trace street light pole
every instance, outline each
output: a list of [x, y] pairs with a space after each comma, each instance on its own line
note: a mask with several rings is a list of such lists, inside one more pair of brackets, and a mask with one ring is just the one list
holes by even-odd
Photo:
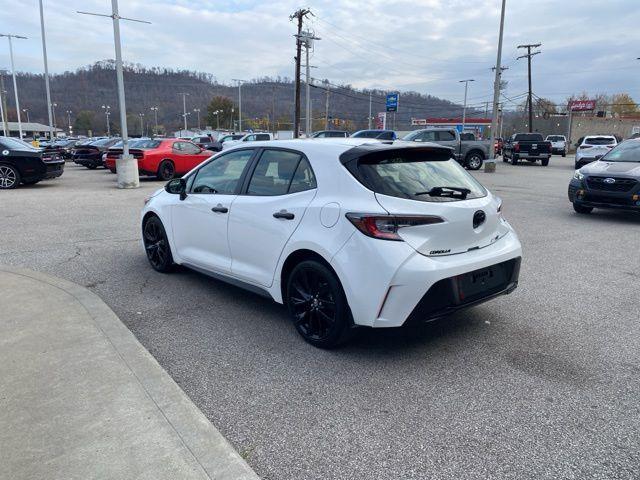
[[239, 98], [238, 105], [238, 131], [242, 133], [242, 104], [241, 87], [242, 83], [247, 81], [240, 79], [231, 79], [238, 82], [238, 100]]
[[368, 125], [368, 129], [371, 130], [372, 128], [372, 93], [370, 90], [369, 97], [369, 108]]
[[154, 134], [157, 135], [158, 133], [158, 120], [157, 116], [158, 108], [157, 106], [155, 106], [150, 108], [150, 110], [154, 112]]
[[492, 108], [492, 119], [490, 136], [489, 157], [485, 163], [485, 172], [495, 172], [496, 164], [494, 156], [495, 154], [495, 146], [496, 131], [498, 127], [498, 114], [501, 78], [502, 70], [501, 61], [505, 14], [506, 0], [502, 0], [501, 15], [497, 53], [497, 58], [495, 70], [493, 103]]
[[[53, 130], [53, 134], [56, 138], [57, 136], [57, 130], [55, 114], [55, 107], [59, 106], [56, 104], [58, 103], [52, 103], [51, 106], [52, 110]], [[50, 138], [53, 139], [53, 137]]]
[[119, 22], [121, 18], [127, 20], [149, 24], [150, 22], [123, 17], [120, 17], [118, 10], [118, 0], [112, 0], [112, 11], [111, 15], [98, 14], [85, 12], [79, 12], [77, 13], [87, 14], [112, 18], [113, 23], [114, 35], [116, 70], [119, 106], [121, 123], [121, 131], [123, 146], [123, 153], [121, 157], [116, 160], [116, 166], [118, 178], [118, 188], [135, 188], [139, 187], [139, 177], [137, 161], [129, 153], [129, 145], [126, 118], [126, 107], [124, 85]]
[[23, 135], [22, 130], [22, 125], [20, 113], [20, 109], [18, 93], [17, 86], [16, 74], [15, 70], [13, 53], [12, 42], [12, 38], [23, 39], [27, 39], [27, 37], [15, 35], [7, 34], [0, 34], [0, 37], [4, 37], [8, 38], [9, 47], [10, 55], [10, 60], [12, 71], [13, 82], [16, 107], [17, 118], [18, 122], [19, 138], [22, 139]]
[[141, 123], [141, 137], [144, 137], [144, 113], [139, 113], [139, 115]]
[[462, 133], [464, 132], [466, 121], [466, 115], [467, 99], [468, 87], [468, 83], [471, 82], [476, 81], [473, 79], [465, 79], [467, 80], [462, 80], [458, 82], [461, 83], [465, 83], [464, 103], [463, 107], [462, 124]]
[[187, 130], [187, 121], [186, 102], [186, 96], [190, 94], [187, 93], [179, 93], [179, 95], [182, 95], [183, 99], [183, 117], [184, 127], [185, 133]]
[[49, 131], [49, 136], [52, 140], [54, 132], [53, 129], [52, 113], [50, 105], [51, 105], [51, 101], [50, 84], [48, 68], [48, 60], [46, 46], [46, 39], [45, 32], [43, 8], [43, 4], [42, 0], [39, 0], [39, 6], [41, 29], [43, 56], [44, 65], [45, 83], [47, 107]]
[[197, 126], [199, 132], [200, 130], [200, 113], [201, 109], [199, 108], [194, 108], [194, 112], [198, 113], [197, 114]]
[[23, 113], [24, 111], [27, 117], [27, 123], [30, 123], [29, 109], [27, 108], [22, 109]]
[[66, 112], [68, 117], [68, 126], [69, 134], [71, 137], [72, 133], [71, 117], [71, 113], [73, 113], [71, 110], [67, 110]]
[[110, 118], [109, 120], [110, 114], [110, 108], [112, 108], [108, 105], [102, 105], [103, 106], [101, 108], [105, 111], [107, 136], [110, 137]]

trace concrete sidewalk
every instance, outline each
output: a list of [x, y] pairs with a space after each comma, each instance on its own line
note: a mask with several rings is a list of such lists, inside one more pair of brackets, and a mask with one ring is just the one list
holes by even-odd
[[172, 479], [258, 479], [255, 474], [215, 428], [105, 304], [95, 294], [75, 284], [38, 273], [0, 266], [0, 479]]

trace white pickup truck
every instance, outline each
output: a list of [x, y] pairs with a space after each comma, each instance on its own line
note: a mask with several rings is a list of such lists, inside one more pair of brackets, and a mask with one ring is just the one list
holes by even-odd
[[260, 141], [264, 141], [273, 140], [273, 135], [270, 133], [248, 133], [241, 138], [237, 140], [228, 140], [222, 143], [222, 149], [225, 150], [242, 142]]
[[567, 151], [567, 143], [565, 135], [548, 135], [545, 140], [551, 142], [552, 154], [559, 154], [563, 157], [566, 157]]

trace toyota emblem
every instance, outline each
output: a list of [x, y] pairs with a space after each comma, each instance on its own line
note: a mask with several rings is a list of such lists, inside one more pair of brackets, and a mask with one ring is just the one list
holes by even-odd
[[484, 211], [480, 210], [479, 210], [474, 213], [473, 218], [473, 228], [475, 229], [482, 225], [484, 223], [486, 219], [486, 215]]
[[605, 178], [603, 181], [604, 183], [611, 184], [615, 183], [617, 181], [613, 178]]

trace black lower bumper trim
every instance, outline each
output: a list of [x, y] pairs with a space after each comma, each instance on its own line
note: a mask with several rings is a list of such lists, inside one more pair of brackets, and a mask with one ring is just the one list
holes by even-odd
[[[407, 319], [404, 325], [433, 321], [450, 315], [457, 311], [471, 307], [490, 300], [498, 296], [508, 294], [517, 289], [521, 262], [521, 256], [492, 266], [491, 268], [500, 271], [502, 281], [498, 284], [478, 292], [471, 296], [463, 297], [460, 293], [460, 279], [463, 275], [446, 278], [435, 283], [421, 299]], [[487, 269], [481, 269], [464, 275], [470, 275]]]

